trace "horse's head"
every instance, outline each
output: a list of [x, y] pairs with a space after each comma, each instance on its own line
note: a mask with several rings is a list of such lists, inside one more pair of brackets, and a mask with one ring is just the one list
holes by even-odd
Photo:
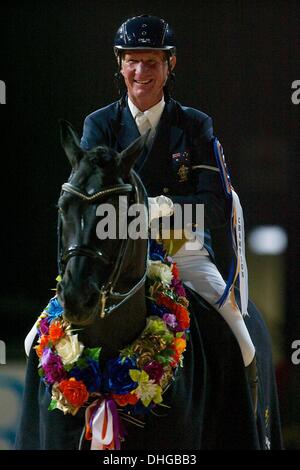
[[[69, 180], [62, 187], [62, 191], [58, 202], [59, 216], [59, 227], [58, 231], [59, 243], [59, 265], [62, 278], [57, 287], [57, 293], [64, 310], [64, 317], [71, 322], [80, 325], [91, 324], [98, 313], [104, 313], [107, 301], [116, 284], [120, 285], [120, 273], [125, 266], [124, 261], [130, 250], [128, 240], [120, 240], [119, 229], [120, 220], [126, 215], [130, 201], [136, 201], [137, 194], [141, 194], [141, 188], [137, 188], [135, 177], [131, 170], [144, 145], [147, 135], [138, 139], [126, 149], [120, 153], [108, 148], [100, 146], [88, 151], [81, 150], [77, 133], [67, 121], [61, 121], [61, 142], [72, 168]], [[106, 221], [112, 224], [107, 231], [107, 238], [99, 235], [99, 224], [105, 228]], [[109, 220], [109, 213], [105, 212], [108, 207], [114, 209], [116, 216], [114, 220]]]

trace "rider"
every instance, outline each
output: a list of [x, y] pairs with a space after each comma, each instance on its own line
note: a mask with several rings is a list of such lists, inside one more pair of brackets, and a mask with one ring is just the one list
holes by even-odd
[[[83, 149], [88, 150], [99, 145], [106, 145], [120, 152], [140, 135], [151, 129], [144, 152], [136, 162], [135, 169], [141, 177], [150, 198], [150, 217], [154, 218], [158, 215], [170, 215], [173, 210], [173, 204], [204, 204], [205, 229], [204, 244], [190, 250], [188, 242], [184, 242], [174, 255], [182, 280], [216, 308], [228, 324], [236, 338], [240, 347], [245, 367], [254, 362], [255, 350], [240, 310], [232, 295], [227, 295], [234, 282], [234, 278], [226, 285], [216, 265], [212, 248], [209, 229], [214, 229], [231, 223], [233, 210], [239, 221], [238, 225], [241, 230], [242, 215], [237, 196], [231, 187], [221, 146], [213, 135], [212, 120], [208, 115], [196, 109], [182, 106], [170, 97], [169, 89], [174, 77], [173, 71], [176, 64], [176, 51], [173, 32], [166, 21], [155, 16], [144, 15], [131, 18], [124, 22], [118, 30], [115, 38], [114, 49], [118, 65], [117, 77], [119, 81], [124, 79], [126, 91], [120, 100], [96, 111], [86, 117], [81, 144]], [[241, 275], [246, 276], [245, 262], [242, 257], [242, 248], [237, 245], [236, 252]], [[242, 313], [247, 314], [247, 295], [246, 300]], [[222, 302], [218, 302], [223, 293]]]

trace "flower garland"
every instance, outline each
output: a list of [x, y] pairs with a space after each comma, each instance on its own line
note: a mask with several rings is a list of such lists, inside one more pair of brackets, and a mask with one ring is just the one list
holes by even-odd
[[35, 347], [39, 360], [39, 374], [46, 385], [50, 387], [52, 395], [49, 410], [59, 409], [65, 414], [70, 413], [74, 416], [82, 407], [86, 407], [86, 439], [93, 439], [93, 425], [100, 420], [103, 429], [109, 427], [109, 417], [113, 434], [100, 443], [96, 442], [92, 448], [111, 449], [120, 448], [119, 439], [122, 435], [118, 419], [118, 414], [134, 416], [144, 415], [152, 411], [155, 406], [160, 405], [164, 406], [162, 395], [174, 379], [178, 368], [183, 365], [183, 354], [186, 348], [190, 322], [186, 294], [181, 282], [176, 264], [167, 254], [161, 244], [151, 240], [147, 274], [147, 294], [150, 304], [150, 309], [145, 329], [135, 341], [120, 351], [119, 356], [106, 362], [104, 370], [100, 370], [99, 363], [101, 348], [87, 348], [80, 341], [71, 324], [63, 318], [63, 310], [56, 296], [52, 298], [38, 319], [37, 324], [39, 339]]

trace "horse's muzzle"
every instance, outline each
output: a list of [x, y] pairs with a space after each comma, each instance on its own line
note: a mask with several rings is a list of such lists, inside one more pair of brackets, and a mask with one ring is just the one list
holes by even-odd
[[61, 281], [57, 287], [57, 294], [64, 311], [63, 317], [70, 322], [77, 325], [84, 326], [91, 324], [94, 320], [99, 311], [99, 304], [100, 294], [98, 289], [88, 286], [83, 289], [70, 288]]

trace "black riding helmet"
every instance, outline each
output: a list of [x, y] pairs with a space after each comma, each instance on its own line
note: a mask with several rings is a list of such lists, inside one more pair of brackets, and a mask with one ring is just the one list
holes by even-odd
[[120, 81], [122, 81], [120, 72], [121, 68], [122, 52], [126, 50], [157, 50], [166, 51], [167, 60], [169, 71], [169, 79], [164, 89], [165, 93], [165, 99], [168, 100], [169, 96], [170, 81], [174, 82], [175, 75], [172, 71], [170, 61], [170, 57], [176, 54], [176, 50], [175, 41], [173, 32], [169, 25], [165, 20], [155, 16], [149, 15], [140, 15], [126, 20], [119, 28], [116, 34], [114, 42], [114, 51], [117, 58], [119, 69], [115, 76], [117, 87], [120, 95]]
[[171, 55], [175, 54], [176, 49], [175, 46], [174, 33], [166, 21], [158, 17], [149, 15], [141, 15], [128, 19], [121, 25], [116, 34], [114, 44], [114, 51], [117, 56], [121, 50], [137, 50], [152, 49], [169, 51]]

